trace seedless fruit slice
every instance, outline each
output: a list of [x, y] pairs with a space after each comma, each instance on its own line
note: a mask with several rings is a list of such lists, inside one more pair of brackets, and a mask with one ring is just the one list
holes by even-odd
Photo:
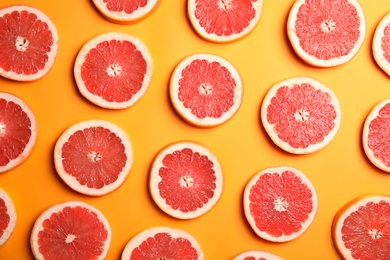
[[140, 21], [148, 16], [157, 9], [161, 1], [162, 0], [143, 0], [139, 1], [129, 0], [93, 0], [94, 5], [105, 18], [112, 22], [120, 24], [128, 24]]
[[143, 231], [132, 238], [126, 246], [122, 254], [122, 260], [151, 259], [184, 259], [203, 260], [204, 258], [203, 253], [197, 241], [188, 233], [184, 231], [167, 227], [154, 227]]
[[11, 94], [3, 92], [0, 92], [0, 173], [14, 168], [24, 162], [32, 152], [36, 142], [37, 136], [37, 123], [34, 114], [25, 102], [19, 98]]
[[369, 259], [384, 260], [389, 259], [390, 253], [390, 197], [386, 195], [374, 194], [368, 194], [354, 199], [348, 203], [338, 211], [334, 219], [332, 227], [332, 236], [335, 247], [341, 256], [345, 259]]
[[77, 56], [74, 67], [74, 74], [77, 85], [80, 92], [84, 97], [93, 103], [104, 108], [113, 109], [122, 109], [130, 107], [140, 100], [146, 92], [151, 82], [153, 67], [153, 63], [151, 55], [145, 45], [138, 39], [128, 34], [116, 32], [112, 32], [102, 34], [93, 38], [84, 45]]
[[311, 65], [321, 67], [330, 67], [340, 65], [345, 63], [352, 59], [358, 52], [364, 40], [366, 28], [365, 17], [362, 9], [357, 0], [325, 0], [321, 1], [313, 0], [297, 0], [294, 4], [289, 15], [287, 25], [287, 30], [289, 39], [294, 50], [301, 59]]
[[0, 187], [0, 247], [7, 242], [11, 235], [14, 230], [16, 223], [16, 214], [14, 206], [12, 201], [8, 194], [2, 189]]
[[286, 80], [276, 84], [269, 90], [264, 99], [261, 109], [261, 120], [266, 131], [274, 143], [285, 151], [296, 154], [305, 154], [314, 152], [321, 149], [329, 143], [335, 136], [340, 126], [341, 116], [341, 111], [338, 100], [333, 91], [321, 83], [313, 79], [305, 77], [298, 77]]
[[250, 225], [257, 235], [266, 240], [274, 242], [283, 242], [290, 241], [297, 238], [305, 232], [311, 224], [314, 219], [317, 210], [318, 200], [316, 192], [314, 187], [308, 178], [298, 170], [291, 167], [276, 167], [266, 169], [256, 174], [248, 183], [245, 188], [243, 202], [245, 215]]
[[157, 154], [151, 166], [149, 187], [152, 197], [161, 210], [174, 217], [180, 219], [190, 219], [198, 217], [206, 213], [212, 209], [221, 197], [223, 186], [223, 179], [220, 165], [216, 158], [208, 149], [201, 145], [193, 142], [177, 142], [166, 147]]
[[188, 0], [187, 12], [191, 24], [200, 37], [212, 42], [219, 42], [221, 43], [235, 41], [247, 35], [254, 30], [259, 21], [261, 15], [263, 0], [242, 0], [238, 1], [230, 0], [214, 0], [210, 1], [202, 0]]
[[210, 54], [194, 54], [186, 58], [179, 63], [174, 70], [171, 78], [170, 87], [170, 95], [171, 101], [175, 109], [183, 119], [193, 125], [200, 127], [211, 127], [219, 125], [227, 121], [233, 117], [241, 106], [243, 91], [243, 86], [241, 78], [235, 67], [226, 60], [218, 56]]
[[30, 238], [32, 251], [36, 259], [104, 259], [108, 251], [111, 239], [111, 230], [109, 224], [106, 219], [100, 211], [86, 203], [78, 201], [70, 201], [57, 204], [45, 210], [37, 219], [34, 224]]
[[375, 60], [379, 66], [384, 71], [390, 76], [390, 13], [388, 13], [380, 22], [377, 27], [373, 39], [373, 55]]
[[50, 19], [41, 11], [33, 7], [22, 5], [14, 5], [0, 9], [0, 75], [6, 78], [19, 81], [31, 81], [39, 79], [48, 73], [54, 63], [58, 49], [58, 36], [56, 28]]
[[101, 120], [90, 120], [77, 123], [68, 128], [60, 137], [57, 142], [55, 147], [54, 156], [55, 167], [60, 177], [68, 186], [74, 190], [87, 195], [96, 196], [104, 195], [118, 188], [126, 180], [133, 162], [133, 152], [130, 140], [125, 132], [117, 126], [109, 122]]
[[234, 258], [232, 259], [235, 260], [283, 260], [280, 257], [268, 252], [256, 250], [250, 250], [240, 254]]

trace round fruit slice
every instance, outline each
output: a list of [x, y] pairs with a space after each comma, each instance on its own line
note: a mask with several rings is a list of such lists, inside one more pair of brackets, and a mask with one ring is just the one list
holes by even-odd
[[287, 24], [287, 30], [289, 39], [294, 50], [301, 59], [311, 65], [321, 67], [330, 67], [344, 64], [353, 58], [359, 50], [364, 40], [366, 28], [365, 17], [361, 7], [356, 0], [324, 0], [320, 1], [314, 0], [297, 0], [293, 6], [290, 12]]
[[129, 139], [126, 133], [121, 129], [115, 125], [109, 122], [100, 120], [90, 120], [74, 124], [65, 131], [58, 140], [55, 147], [54, 156], [55, 167], [59, 175], [66, 184], [74, 190], [87, 195], [96, 196], [104, 195], [118, 188], [127, 178], [133, 162], [133, 150]]
[[133, 105], [143, 97], [150, 85], [153, 67], [152, 59], [147, 48], [139, 39], [124, 33], [111, 32], [99, 35], [92, 39], [83, 46], [76, 59], [74, 67], [74, 73], [76, 82], [80, 92], [87, 99], [93, 103], [104, 108], [113, 109], [122, 109], [127, 108]]
[[268, 252], [256, 250], [249, 250], [251, 251], [247, 251], [240, 254], [234, 258], [232, 259], [235, 260], [282, 260], [282, 258]]
[[296, 169], [289, 167], [276, 167], [266, 169], [255, 175], [248, 183], [245, 188], [243, 202], [245, 215], [250, 225], [258, 236], [266, 240], [274, 242], [284, 242], [293, 240], [305, 232], [312, 222], [316, 214], [318, 202], [317, 195], [313, 185], [305, 175]]
[[211, 127], [219, 125], [227, 121], [233, 117], [241, 105], [243, 92], [242, 80], [237, 70], [227, 61], [219, 56], [208, 54], [194, 54], [181, 61], [175, 68], [171, 78], [170, 87], [170, 96], [172, 104], [180, 116], [190, 124], [200, 127]]
[[381, 69], [383, 69], [390, 77], [390, 13], [388, 13], [380, 22], [377, 27], [373, 39], [373, 55], [375, 60]]
[[31, 81], [36, 80], [46, 75], [53, 65], [58, 51], [58, 36], [56, 28], [50, 19], [43, 13], [35, 8], [23, 5], [14, 5], [0, 9], [0, 75], [13, 80], [22, 81]]
[[167, 227], [155, 227], [143, 231], [131, 239], [126, 246], [122, 254], [122, 260], [151, 259], [184, 259], [203, 260], [204, 258], [203, 253], [197, 241], [189, 234], [181, 230]]
[[223, 186], [223, 179], [220, 165], [215, 156], [206, 148], [198, 144], [191, 142], [178, 142], [168, 146], [158, 153], [152, 164], [150, 172], [150, 181], [149, 186], [152, 197], [158, 206], [166, 213], [178, 219], [190, 219], [198, 217], [204, 214], [212, 209], [221, 197]]
[[37, 137], [37, 126], [35, 116], [25, 102], [13, 95], [4, 92], [0, 92], [0, 173], [14, 168], [24, 162], [31, 153], [35, 145]]
[[190, 21], [194, 29], [200, 37], [212, 42], [218, 42], [222, 43], [237, 40], [249, 34], [255, 27], [258, 23], [261, 15], [263, 0], [242, 0], [238, 1], [232, 0], [188, 0], [187, 12]]
[[120, 24], [128, 24], [140, 21], [148, 16], [157, 9], [161, 1], [162, 0], [142, 0], [138, 1], [130, 0], [93, 0], [94, 5], [105, 18], [112, 22]]
[[386, 195], [375, 195], [371, 194], [356, 198], [339, 210], [334, 219], [332, 227], [332, 236], [334, 244], [340, 255], [345, 259], [369, 259], [384, 260], [389, 259], [390, 253], [390, 197]]
[[341, 116], [341, 112], [338, 100], [334, 93], [327, 87], [313, 79], [304, 77], [299, 77], [286, 80], [274, 85], [269, 91], [265, 97], [261, 109], [261, 120], [266, 131], [274, 143], [284, 150], [291, 153], [298, 154], [305, 154], [314, 152], [326, 146], [335, 136], [340, 126]]
[[7, 193], [2, 189], [0, 187], [0, 248], [9, 239], [15, 227], [16, 221], [16, 215], [14, 207], [11, 199]]
[[65, 259], [104, 259], [108, 251], [111, 239], [111, 230], [109, 224], [101, 212], [86, 203], [78, 201], [69, 201], [52, 206], [43, 212], [37, 219], [33, 227], [31, 235], [31, 245], [32, 251], [36, 259]]
[[390, 172], [390, 156], [389, 152], [390, 146], [388, 141], [390, 137], [390, 134], [388, 130], [390, 126], [390, 98], [381, 102], [375, 106], [366, 119], [363, 129], [362, 140], [364, 150], [369, 160], [377, 167], [382, 170], [386, 172]]

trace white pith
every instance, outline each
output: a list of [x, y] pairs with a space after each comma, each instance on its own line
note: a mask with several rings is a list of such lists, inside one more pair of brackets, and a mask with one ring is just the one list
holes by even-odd
[[29, 45], [29, 41], [26, 39], [20, 36], [17, 36], [15, 44], [15, 46], [17, 50], [22, 52], [26, 51]]
[[106, 71], [108, 75], [113, 77], [118, 76], [121, 74], [122, 68], [119, 64], [113, 64], [108, 67], [107, 67]]

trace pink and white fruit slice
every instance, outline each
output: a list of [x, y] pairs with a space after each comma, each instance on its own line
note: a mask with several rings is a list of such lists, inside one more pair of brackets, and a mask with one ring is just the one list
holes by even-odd
[[319, 67], [330, 67], [340, 65], [345, 63], [352, 59], [357, 53], [361, 47], [365, 37], [366, 29], [365, 17], [362, 9], [357, 0], [297, 0], [292, 7], [288, 18], [287, 27], [288, 36], [292, 46], [298, 56], [304, 61], [311, 65]]
[[180, 259], [203, 260], [204, 258], [203, 253], [197, 241], [193, 237], [193, 236], [186, 232], [181, 230], [168, 227], [154, 227], [143, 231], [138, 234], [131, 239], [126, 246], [122, 254], [122, 260], [149, 259]]
[[35, 258], [39, 260], [48, 259], [104, 259], [108, 251], [111, 240], [111, 230], [108, 222], [102, 213], [98, 210], [90, 205], [80, 201], [70, 201], [57, 204], [45, 210], [36, 220], [33, 227], [30, 239], [32, 251]]
[[390, 76], [390, 13], [389, 13], [382, 18], [375, 31], [372, 48], [373, 48], [373, 55], [375, 60], [379, 66], [384, 71]]
[[0, 247], [7, 242], [14, 230], [16, 223], [16, 214], [14, 206], [12, 200], [8, 194], [2, 189], [0, 187]]
[[223, 180], [221, 167], [217, 159], [208, 149], [201, 145], [193, 142], [177, 142], [166, 147], [156, 155], [151, 167], [149, 187], [152, 197], [161, 210], [174, 217], [180, 219], [192, 219], [200, 216], [211, 210], [216, 204], [221, 197], [223, 186]]
[[255, 250], [248, 250], [250, 251], [246, 251], [236, 256], [233, 260], [283, 260], [282, 258], [271, 253], [265, 251]]
[[41, 11], [33, 7], [22, 5], [14, 5], [0, 9], [0, 76], [14, 80], [21, 81], [31, 81], [39, 79], [46, 75], [53, 66], [58, 50], [58, 36], [56, 28], [48, 16]]
[[304, 233], [312, 223], [317, 212], [318, 200], [314, 186], [306, 176], [301, 172], [291, 167], [276, 167], [263, 170], [256, 174], [248, 183], [245, 188], [243, 200], [244, 212], [248, 222], [256, 234], [263, 239], [274, 242], [285, 242], [295, 239]]

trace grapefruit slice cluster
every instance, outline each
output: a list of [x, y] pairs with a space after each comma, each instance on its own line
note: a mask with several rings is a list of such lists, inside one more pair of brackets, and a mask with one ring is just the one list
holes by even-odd
[[305, 232], [311, 224], [317, 212], [318, 200], [315, 188], [308, 178], [301, 172], [294, 168], [290, 167], [275, 167], [262, 170], [253, 177], [246, 185], [243, 198], [244, 212], [248, 222], [257, 235], [266, 240], [273, 242], [285, 242], [295, 239]]
[[8, 194], [2, 189], [0, 187], [0, 247], [7, 242], [14, 230], [16, 223], [16, 214], [14, 206], [12, 200]]
[[221, 167], [217, 159], [208, 149], [201, 145], [193, 142], [177, 142], [166, 147], [157, 154], [151, 166], [149, 186], [152, 197], [161, 210], [174, 217], [180, 219], [192, 219], [200, 216], [206, 213], [212, 209], [221, 197], [223, 186], [223, 180]]
[[233, 260], [283, 260], [282, 258], [271, 253], [265, 251], [255, 250], [248, 250], [250, 251], [246, 251], [236, 256]]
[[313, 0], [297, 0], [292, 7], [288, 18], [287, 27], [288, 36], [292, 46], [298, 56], [304, 61], [311, 65], [318, 67], [330, 67], [340, 65], [345, 63], [352, 59], [357, 53], [361, 47], [365, 37], [366, 29], [365, 17], [362, 9], [357, 0], [325, 0], [321, 1]]
[[390, 75], [390, 13], [388, 13], [380, 22], [377, 27], [374, 34], [372, 47], [373, 49], [373, 56], [379, 67], [389, 75]]
[[81, 94], [89, 101], [101, 107], [109, 109], [122, 109], [130, 107], [140, 100], [146, 92], [151, 82], [153, 67], [153, 61], [148, 49], [139, 39], [125, 33], [113, 32], [98, 35], [89, 41], [82, 47], [77, 56], [74, 66], [74, 74], [77, 86]]
[[193, 236], [186, 232], [181, 230], [168, 227], [154, 227], [145, 230], [133, 237], [127, 244], [122, 254], [122, 260], [139, 259], [186, 259], [203, 260], [204, 258], [203, 253], [198, 243]]
[[384, 260], [389, 259], [390, 253], [390, 197], [386, 195], [376, 194], [370, 194], [356, 198], [348, 203], [337, 212], [334, 219], [332, 227], [332, 236], [335, 247], [341, 256], [345, 259], [371, 259]]
[[46, 75], [53, 66], [58, 50], [58, 36], [56, 28], [50, 19], [41, 11], [33, 7], [22, 5], [14, 5], [0, 9], [0, 76], [10, 79], [20, 81], [31, 81], [39, 79]]
[[64, 131], [57, 141], [54, 152], [54, 163], [58, 174], [67, 185], [74, 190], [83, 194], [93, 196], [100, 196], [111, 192], [121, 186], [126, 179], [132, 166], [133, 160], [133, 152], [130, 140], [126, 133], [120, 128], [114, 124], [107, 121], [99, 120], [89, 120], [74, 124]]

